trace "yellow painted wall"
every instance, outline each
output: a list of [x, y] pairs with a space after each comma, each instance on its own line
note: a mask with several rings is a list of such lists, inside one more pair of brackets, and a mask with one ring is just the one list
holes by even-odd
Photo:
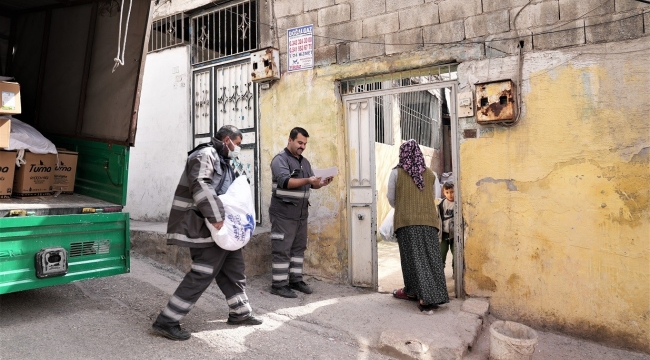
[[[309, 240], [305, 258], [305, 273], [345, 281], [348, 277], [348, 245], [349, 233], [346, 215], [347, 187], [347, 160], [344, 110], [337, 84], [340, 79], [406, 70], [423, 67], [438, 63], [447, 63], [454, 59], [461, 59], [480, 56], [482, 49], [479, 45], [469, 45], [462, 47], [455, 47], [448, 52], [433, 54], [427, 51], [398, 55], [380, 61], [376, 59], [342, 65], [332, 65], [311, 70], [282, 74], [281, 80], [274, 82], [270, 89], [260, 91], [260, 138], [261, 154], [260, 158], [263, 225], [269, 226], [268, 211], [271, 194], [271, 174], [269, 165], [273, 156], [286, 146], [290, 129], [296, 126], [303, 126], [311, 135], [304, 155], [315, 169], [338, 165], [339, 175], [327, 188], [312, 190], [309, 226]], [[397, 164], [397, 157], [391, 162], [393, 166]]]
[[[511, 128], [499, 127], [484, 133], [482, 127], [462, 119], [463, 127], [479, 129], [479, 138], [460, 140], [460, 185], [465, 226], [465, 290], [471, 296], [491, 297], [491, 311], [499, 317], [566, 332], [596, 340], [650, 351], [650, 242], [649, 207], [650, 193], [650, 69], [647, 65], [650, 51], [635, 51], [648, 46], [648, 38], [616, 47], [597, 45], [564, 52], [527, 53], [523, 91], [524, 115], [519, 124]], [[470, 59], [479, 59], [481, 52], [459, 48], [443, 53], [419, 52], [286, 74], [268, 90], [260, 92], [261, 118], [260, 131], [263, 207], [266, 226], [271, 185], [270, 160], [286, 146], [289, 130], [294, 126], [304, 126], [311, 134], [305, 155], [316, 168], [338, 165], [340, 174], [329, 187], [313, 191], [306, 268], [307, 273], [345, 281], [348, 275], [348, 225], [346, 216], [347, 162], [344, 109], [336, 87], [336, 80], [427, 66], [451, 58], [466, 60], [467, 83], [472, 84], [483, 76], [494, 76], [502, 66], [496, 58], [472, 69]], [[385, 166], [394, 166], [396, 158]]]
[[519, 320], [537, 326], [547, 327], [601, 341], [650, 351], [650, 230], [649, 221], [650, 189], [650, 81], [649, 51], [615, 55], [596, 55], [606, 52], [602, 49], [593, 54], [578, 56], [556, 66], [532, 72], [524, 86], [525, 114], [514, 128], [497, 127], [492, 137], [464, 140], [461, 145], [461, 171], [462, 201], [466, 225], [465, 234], [466, 292], [474, 296], [490, 296], [492, 313], [502, 318]]

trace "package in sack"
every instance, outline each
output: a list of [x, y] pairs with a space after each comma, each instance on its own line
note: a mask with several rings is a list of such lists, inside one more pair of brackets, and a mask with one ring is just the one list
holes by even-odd
[[394, 232], [394, 209], [391, 209], [380, 226], [379, 231], [383, 238], [387, 241], [395, 241]]
[[218, 246], [225, 250], [232, 251], [239, 249], [246, 245], [252, 236], [255, 226], [255, 212], [253, 200], [251, 192], [246, 176], [239, 176], [230, 186], [225, 194], [218, 196], [223, 204], [225, 212], [225, 217], [222, 228], [218, 230], [205, 218], [205, 222], [211, 233], [211, 236]]

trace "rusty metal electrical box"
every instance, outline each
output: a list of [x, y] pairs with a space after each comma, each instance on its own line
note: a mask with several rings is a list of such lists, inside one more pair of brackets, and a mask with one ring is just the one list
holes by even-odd
[[252, 68], [251, 78], [253, 82], [267, 82], [273, 80], [280, 80], [279, 51], [273, 48], [267, 48], [267, 49], [256, 52], [251, 55], [251, 70]]
[[510, 80], [504, 80], [485, 83], [480, 83], [476, 84], [476, 116], [477, 122], [483, 124], [487, 123], [512, 122], [515, 120], [515, 90], [514, 83]]

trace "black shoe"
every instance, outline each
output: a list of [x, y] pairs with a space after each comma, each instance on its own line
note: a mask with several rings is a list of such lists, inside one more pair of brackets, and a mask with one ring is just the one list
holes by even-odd
[[244, 319], [240, 320], [236, 320], [229, 316], [227, 323], [227, 324], [232, 325], [259, 325], [263, 323], [263, 319], [251, 315], [250, 316]]
[[427, 312], [435, 310], [439, 308], [439, 306], [435, 304], [430, 304], [424, 305], [420, 303], [418, 303], [418, 307], [421, 312]]
[[160, 324], [156, 322], [152, 326], [153, 331], [158, 334], [172, 340], [182, 341], [187, 340], [191, 337], [190, 333], [180, 328], [180, 325], [171, 326], [171, 327]]
[[271, 290], [271, 294], [279, 295], [279, 296], [287, 298], [296, 298], [297, 294], [293, 291], [291, 290], [289, 286], [278, 287], [272, 286]]
[[289, 286], [290, 286], [290, 288], [301, 292], [306, 294], [310, 294], [313, 292], [311, 288], [303, 281], [298, 281], [300, 282], [291, 282]]

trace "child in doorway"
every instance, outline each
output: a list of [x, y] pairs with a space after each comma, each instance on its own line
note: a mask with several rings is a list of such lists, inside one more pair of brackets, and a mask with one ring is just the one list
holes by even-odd
[[439, 212], [442, 224], [442, 231], [440, 248], [443, 267], [446, 262], [447, 253], [450, 249], [452, 256], [452, 268], [453, 270], [454, 236], [454, 185], [452, 181], [446, 181], [443, 185], [443, 194], [444, 196], [442, 200], [439, 204]]

